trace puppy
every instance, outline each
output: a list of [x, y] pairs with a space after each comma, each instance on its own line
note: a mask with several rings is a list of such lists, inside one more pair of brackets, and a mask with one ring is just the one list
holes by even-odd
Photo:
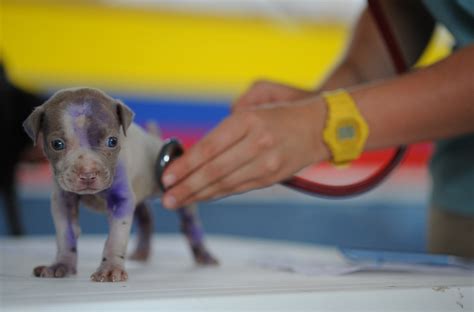
[[[89, 208], [107, 213], [109, 225], [109, 234], [104, 247], [101, 263], [96, 271], [90, 278], [94, 281], [125, 281], [128, 277], [124, 267], [125, 256], [132, 222], [135, 214], [138, 226], [138, 242], [136, 250], [132, 257], [144, 261], [149, 255], [151, 228], [151, 218], [145, 201], [151, 197], [160, 195], [154, 169], [158, 154], [163, 144], [160, 139], [147, 133], [132, 122], [134, 114], [126, 105], [97, 89], [85, 88], [60, 90], [42, 105], [37, 107], [25, 121], [23, 125], [27, 133], [35, 143], [41, 139], [43, 143], [43, 151], [50, 162], [54, 178], [54, 185], [51, 201], [51, 210], [55, 226], [58, 250], [56, 259], [51, 266], [37, 266], [33, 272], [36, 277], [62, 277], [76, 273], [77, 261], [77, 241], [80, 231], [78, 220], [78, 210], [80, 202]], [[216, 264], [217, 262], [206, 249], [203, 243], [203, 235], [194, 206], [180, 208], [179, 212], [182, 232], [186, 235], [197, 264]]]

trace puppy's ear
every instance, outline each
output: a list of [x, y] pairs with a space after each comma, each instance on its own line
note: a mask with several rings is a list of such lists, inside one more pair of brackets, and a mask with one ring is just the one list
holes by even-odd
[[39, 106], [34, 109], [34, 110], [27, 118], [23, 123], [24, 130], [33, 141], [35, 146], [36, 145], [38, 138], [39, 134], [40, 134], [43, 121], [44, 111], [43, 106]]
[[118, 118], [119, 121], [122, 127], [124, 135], [127, 136], [126, 132], [133, 120], [134, 116], [134, 114], [132, 110], [122, 102], [118, 100], [116, 100], [116, 110]]

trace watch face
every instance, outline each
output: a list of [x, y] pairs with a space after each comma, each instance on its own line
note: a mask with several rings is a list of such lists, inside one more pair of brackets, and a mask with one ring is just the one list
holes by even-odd
[[336, 131], [337, 140], [341, 142], [342, 143], [349, 143], [357, 140], [358, 138], [358, 124], [352, 120], [344, 120], [339, 123], [339, 124], [336, 129], [337, 133]]

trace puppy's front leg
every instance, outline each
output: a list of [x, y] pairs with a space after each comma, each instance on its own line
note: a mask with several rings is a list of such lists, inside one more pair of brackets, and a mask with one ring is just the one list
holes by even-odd
[[77, 241], [80, 231], [78, 223], [78, 214], [79, 196], [73, 193], [67, 192], [61, 189], [55, 183], [52, 194], [51, 210], [56, 230], [57, 252], [56, 260], [51, 266], [39, 266], [35, 268], [33, 272], [36, 277], [64, 277], [70, 274], [75, 274], [77, 265]]
[[128, 180], [126, 176], [125, 168], [119, 165], [114, 181], [110, 189], [105, 192], [108, 212], [109, 230], [109, 235], [104, 248], [101, 264], [95, 273], [91, 277], [92, 281], [105, 282], [112, 282], [125, 281], [129, 278], [124, 267], [125, 256], [134, 214], [135, 202], [135, 197]]

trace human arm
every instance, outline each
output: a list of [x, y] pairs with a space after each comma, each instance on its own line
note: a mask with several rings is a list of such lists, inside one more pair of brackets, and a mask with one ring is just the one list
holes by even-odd
[[369, 124], [371, 132], [366, 144], [366, 150], [377, 149], [429, 140], [437, 140], [469, 133], [474, 131], [474, 74], [474, 45], [470, 45], [454, 53], [449, 57], [431, 66], [392, 79], [352, 88], [351, 93], [361, 112]]
[[[318, 94], [320, 90], [356, 84], [360, 86], [354, 89], [354, 97], [364, 97], [375, 85], [362, 87], [361, 83], [374, 79], [382, 80], [394, 75], [394, 70], [369, 14], [366, 10], [360, 18], [350, 44], [343, 58], [319, 89], [313, 92], [271, 83], [260, 83], [242, 96], [234, 107], [234, 114], [226, 120], [174, 164], [165, 173], [165, 183], [172, 187], [165, 195], [164, 204], [169, 207], [193, 201], [219, 197], [229, 194], [269, 185], [287, 178], [305, 166], [329, 158], [329, 153], [322, 142], [321, 135], [325, 119], [325, 106]], [[402, 50], [409, 64], [413, 64], [421, 52], [428, 39], [432, 29], [432, 19], [428, 20], [411, 33], [405, 34], [406, 27], [398, 27], [395, 22], [395, 33], [407, 43], [414, 41], [412, 46]], [[415, 10], [413, 14], [409, 12], [401, 19], [412, 26], [416, 16], [425, 14]], [[281, 101], [274, 109], [268, 107], [248, 109], [270, 101]], [[371, 144], [372, 139], [378, 137], [372, 133], [366, 146], [371, 149], [384, 142]], [[400, 1], [385, 1], [384, 4], [408, 5], [412, 2]], [[404, 11], [393, 7], [390, 13], [392, 18]], [[360, 110], [370, 116], [372, 108], [361, 105]], [[389, 92], [401, 92], [396, 86], [381, 97], [394, 96]], [[383, 139], [384, 131], [377, 130]], [[398, 134], [392, 138], [401, 138]], [[367, 66], [362, 65], [366, 62], [370, 62]], [[379, 112], [376, 107], [373, 112]]]
[[[326, 111], [323, 99], [318, 95], [291, 103], [243, 111], [230, 116], [205, 138], [194, 146], [181, 158], [172, 163], [165, 173], [164, 182], [172, 187], [165, 193], [164, 202], [166, 207], [171, 208], [201, 200], [211, 199], [256, 188], [264, 187], [287, 178], [306, 166], [329, 158], [329, 154], [322, 140], [322, 133]], [[354, 87], [349, 90], [359, 109], [369, 125], [370, 131], [365, 150], [376, 149], [427, 140], [435, 140], [468, 133], [474, 131], [474, 76], [474, 46], [469, 46], [455, 53], [446, 59], [429, 67], [412, 72], [402, 76]]]

